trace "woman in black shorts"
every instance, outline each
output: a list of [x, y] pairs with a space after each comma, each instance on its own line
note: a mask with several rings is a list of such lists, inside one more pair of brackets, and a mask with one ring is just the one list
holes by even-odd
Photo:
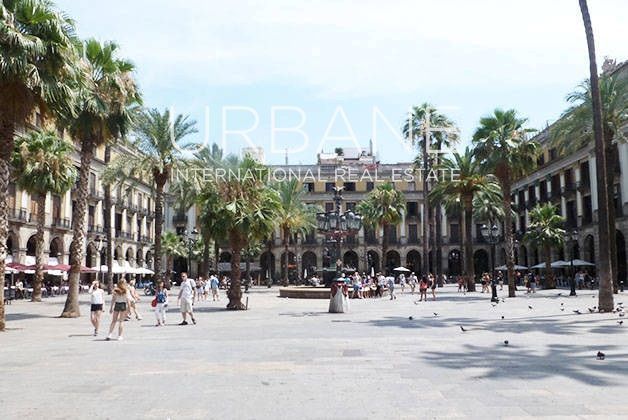
[[111, 304], [110, 313], [113, 314], [112, 321], [110, 325], [109, 333], [106, 340], [111, 340], [113, 331], [117, 322], [119, 324], [118, 331], [118, 341], [123, 339], [122, 333], [123, 331], [123, 323], [130, 306], [129, 303], [129, 291], [125, 279], [120, 279], [113, 291]]
[[97, 280], [91, 283], [89, 290], [91, 307], [91, 314], [90, 319], [92, 324], [94, 328], [94, 336], [97, 336], [100, 322], [100, 318], [102, 313], [104, 302], [104, 291], [100, 287], [99, 281]]

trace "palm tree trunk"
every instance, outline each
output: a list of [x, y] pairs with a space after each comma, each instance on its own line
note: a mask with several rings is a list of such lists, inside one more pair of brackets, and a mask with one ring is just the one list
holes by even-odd
[[464, 196], [462, 199], [464, 218], [463, 242], [464, 246], [463, 258], [464, 264], [464, 274], [466, 278], [467, 288], [468, 291], [475, 291], [475, 277], [473, 259], [472, 230], [472, 215], [473, 211], [472, 196]]
[[218, 276], [220, 275], [219, 270], [219, 249], [220, 251], [219, 245], [217, 240], [215, 241], [214, 242], [214, 253], [215, 267], [216, 275]]
[[510, 172], [504, 171], [506, 176], [499, 177], [499, 181], [502, 193], [502, 204], [504, 211], [504, 239], [506, 250], [506, 261], [509, 297], [516, 297], [516, 289], [514, 271], [514, 240], [512, 226], [511, 188]]
[[383, 232], [382, 243], [382, 268], [381, 272], [385, 275], [387, 275], [387, 266], [388, 238], [388, 233], [389, 225], [387, 224], [383, 224], [382, 228]]
[[599, 281], [599, 299], [598, 306], [600, 311], [610, 311], [614, 309], [613, 289], [612, 285], [613, 269], [611, 260], [610, 229], [610, 223], [608, 211], [610, 204], [608, 193], [608, 187], [606, 153], [606, 145], [603, 137], [602, 126], [602, 111], [596, 60], [594, 39], [591, 21], [586, 0], [579, 0], [587, 40], [590, 69], [590, 79], [593, 114], [593, 128], [595, 144], [597, 175], [599, 246], [600, 257], [597, 265]]
[[267, 261], [268, 281], [271, 285], [272, 283], [273, 270], [272, 263], [272, 248], [273, 242], [271, 237], [268, 241], [268, 245], [267, 246], [268, 248]]
[[613, 134], [611, 130], [605, 129], [603, 132], [606, 145], [606, 160], [607, 186], [608, 190], [607, 194], [609, 202], [608, 208], [609, 235], [610, 261], [613, 275], [612, 279], [613, 293], [617, 294], [619, 288], [617, 250], [615, 218], [614, 189], [614, 179], [615, 175], [614, 166], [615, 156], [613, 156], [612, 142]]
[[442, 228], [442, 211], [440, 203], [436, 203], [435, 212], [435, 220], [434, 224], [435, 228], [434, 240], [435, 250], [434, 254], [435, 262], [435, 276], [437, 284], [441, 285], [442, 273], [442, 234], [441, 236]]
[[551, 267], [551, 247], [548, 243], [543, 246], [543, 250], [545, 261], [545, 282], [543, 286], [544, 289], [555, 289], [556, 287], [553, 274]]
[[60, 317], [71, 318], [80, 316], [80, 311], [78, 299], [79, 291], [80, 273], [83, 257], [83, 251], [85, 239], [86, 210], [88, 195], [88, 186], [90, 170], [95, 144], [93, 139], [86, 139], [82, 141], [81, 156], [81, 163], [79, 173], [79, 180], [77, 192], [77, 197], [74, 208], [73, 217], [73, 238], [70, 248], [70, 263], [71, 267], [69, 275], [69, 289], [64, 308]]
[[430, 208], [428, 200], [429, 188], [429, 184], [427, 179], [428, 175], [429, 163], [428, 161], [426, 140], [424, 136], [423, 143], [423, 200], [424, 204], [423, 225], [423, 253], [424, 269], [423, 267], [424, 275], [428, 273], [430, 269], [429, 267], [430, 231], [429, 227], [430, 225]]
[[36, 265], [35, 276], [33, 286], [33, 293], [31, 299], [34, 302], [41, 302], [41, 287], [43, 283], [44, 275], [43, 269], [44, 259], [44, 236], [45, 214], [45, 206], [46, 194], [38, 194], [37, 199], [37, 223], [35, 240], [36, 242], [36, 259], [35, 263]]
[[285, 287], [289, 285], [288, 274], [288, 265], [289, 259], [288, 255], [289, 251], [289, 240], [290, 230], [286, 228], [284, 228], [284, 274], [282, 284]]
[[[112, 219], [112, 208], [111, 185], [104, 185], [103, 217], [103, 224], [105, 236], [105, 244], [106, 250], [105, 250], [107, 270], [105, 281], [109, 295], [113, 290], [113, 246], [114, 238], [111, 221]], [[111, 159], [111, 146], [107, 145], [105, 149], [105, 155], [104, 159], [106, 167], [108, 165]]]
[[210, 241], [208, 237], [207, 237], [203, 239], [203, 254], [202, 273], [204, 278], [207, 279], [209, 276], [209, 270], [210, 250], [209, 243]]
[[232, 253], [231, 268], [231, 283], [230, 288], [227, 294], [229, 299], [227, 309], [236, 310], [242, 310], [246, 309], [244, 305], [241, 301], [242, 294], [241, 285], [241, 275], [240, 268], [242, 244], [244, 242], [241, 237], [239, 232], [232, 230], [229, 235], [230, 244]]
[[162, 278], [162, 238], [161, 238], [163, 229], [164, 217], [163, 211], [164, 201], [164, 188], [166, 180], [160, 177], [155, 179], [156, 185], [155, 208], [155, 225], [154, 230], [155, 234], [154, 243], [154, 250], [155, 254], [154, 258], [155, 274], [155, 280], [158, 281]]
[[10, 181], [10, 168], [9, 164], [14, 145], [14, 124], [4, 120], [0, 120], [0, 140], [4, 146], [0, 148], [0, 332], [5, 330], [4, 283], [5, 285], [5, 262], [7, 254], [6, 243], [8, 235], [8, 189]]

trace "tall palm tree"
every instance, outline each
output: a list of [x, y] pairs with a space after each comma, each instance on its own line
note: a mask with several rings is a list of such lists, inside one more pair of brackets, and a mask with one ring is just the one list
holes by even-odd
[[[599, 301], [598, 306], [600, 311], [611, 311], [614, 305], [612, 280], [614, 276], [611, 258], [611, 229], [608, 209], [612, 204], [609, 196], [607, 187], [609, 183], [606, 156], [606, 147], [602, 119], [602, 106], [599, 85], [595, 52], [595, 46], [591, 20], [586, 0], [579, 0], [586, 36], [590, 67], [591, 104], [593, 127], [593, 133], [595, 142], [597, 177], [598, 201], [598, 224], [600, 257], [597, 265], [599, 280]], [[614, 226], [612, 226], [614, 234]]]
[[167, 231], [162, 234], [161, 242], [163, 253], [166, 258], [166, 264], [165, 277], [167, 282], [172, 282], [171, 275], [172, 277], [172, 270], [174, 259], [174, 257], [181, 256], [185, 256], [187, 251], [185, 245], [180, 236], [173, 232]]
[[85, 242], [86, 222], [86, 212], [88, 197], [88, 187], [92, 158], [97, 147], [106, 145], [126, 134], [131, 122], [130, 107], [140, 101], [139, 93], [132, 76], [134, 67], [130, 62], [117, 57], [118, 46], [111, 42], [101, 43], [93, 39], [83, 41], [80, 47], [84, 81], [79, 91], [73, 114], [64, 115], [62, 120], [73, 138], [80, 140], [81, 154], [77, 195], [73, 212], [73, 237], [70, 247], [70, 257], [69, 290], [61, 317], [76, 317], [80, 315], [78, 300], [79, 282]]
[[[607, 207], [609, 224], [611, 265], [614, 275], [614, 292], [617, 293], [618, 286], [616, 241], [612, 238], [615, 231], [614, 184], [614, 168], [612, 163], [615, 159], [612, 145], [613, 141], [626, 141], [626, 136], [622, 130], [628, 123], [628, 79], [617, 74], [606, 74], [599, 79], [599, 88], [602, 110], [602, 129], [606, 150], [606, 159], [607, 193], [609, 200]], [[593, 99], [590, 79], [579, 85], [577, 89], [569, 94], [566, 99], [571, 105], [551, 129], [550, 134], [553, 143], [566, 152], [572, 152], [594, 142], [593, 123]]]
[[562, 227], [564, 223], [565, 219], [561, 216], [557, 214], [557, 207], [550, 203], [535, 206], [529, 213], [530, 223], [527, 231], [522, 239], [537, 249], [542, 249], [545, 263], [545, 281], [544, 288], [552, 289], [556, 287], [555, 281], [551, 266], [551, 251], [552, 247], [561, 247], [564, 245], [566, 232]]
[[535, 167], [539, 148], [536, 142], [527, 140], [527, 133], [533, 131], [524, 127], [528, 119], [519, 117], [514, 109], [504, 111], [497, 108], [492, 115], [481, 118], [480, 123], [473, 136], [473, 142], [476, 154], [481, 165], [496, 176], [501, 188], [504, 212], [504, 235], [506, 250], [506, 261], [509, 290], [509, 297], [514, 297], [516, 289], [514, 275], [514, 241], [512, 225], [511, 198], [513, 180], [528, 173]]
[[309, 232], [315, 228], [315, 215], [304, 202], [304, 191], [302, 185], [295, 177], [287, 181], [275, 184], [273, 187], [277, 192], [279, 196], [281, 205], [278, 213], [277, 222], [282, 233], [284, 249], [284, 259], [283, 264], [285, 268], [283, 282], [284, 287], [288, 285], [288, 278], [289, 250], [290, 240], [296, 232]]
[[0, 331], [4, 331], [4, 274], [6, 254], [6, 241], [8, 233], [8, 191], [10, 179], [10, 162], [14, 148], [14, 137], [18, 129], [24, 125], [37, 109], [43, 116], [52, 115], [69, 110], [75, 98], [76, 69], [75, 30], [73, 21], [67, 16], [58, 11], [51, 2], [44, 0], [9, 0], [0, 2], [0, 91], [2, 95], [0, 102], [0, 196]]
[[31, 131], [17, 138], [12, 162], [15, 172], [18, 186], [35, 198], [37, 204], [36, 255], [36, 261], [35, 280], [33, 286], [32, 301], [41, 302], [41, 286], [43, 282], [44, 246], [45, 206], [47, 193], [62, 195], [72, 188], [76, 180], [76, 171], [70, 156], [74, 149], [73, 145], [60, 139], [53, 131]]
[[268, 173], [268, 169], [248, 156], [241, 160], [233, 160], [224, 168], [233, 172], [226, 172], [240, 175], [238, 176], [229, 176], [205, 184], [202, 199], [206, 218], [212, 220], [214, 225], [221, 226], [231, 249], [232, 256], [231, 263], [231, 284], [228, 294], [229, 302], [226, 309], [239, 310], [246, 309], [241, 300], [242, 295], [241, 286], [241, 273], [240, 266], [242, 251], [250, 242], [257, 242], [270, 235], [274, 228], [281, 205], [279, 195], [275, 189], [267, 187], [265, 183]]
[[[425, 198], [429, 194], [430, 186], [428, 175], [430, 170], [439, 164], [440, 153], [430, 153], [430, 149], [440, 151], [442, 147], [450, 148], [458, 139], [458, 130], [454, 122], [445, 115], [439, 112], [435, 106], [424, 102], [421, 106], [413, 106], [402, 128], [402, 132], [405, 138], [418, 148], [419, 153], [415, 160], [415, 167], [419, 168], [423, 185], [423, 193]], [[430, 211], [428, 200], [424, 200], [423, 223], [423, 259], [427, 268], [430, 248], [430, 221], [434, 219], [434, 248], [437, 252], [441, 247], [441, 229], [440, 224], [442, 220], [441, 204], [437, 202], [432, 203], [435, 212]], [[439, 278], [441, 273], [441, 263], [440, 258], [436, 258], [436, 271]]]
[[155, 189], [155, 221], [154, 232], [155, 238], [154, 247], [155, 257], [154, 264], [155, 278], [159, 280], [162, 270], [162, 247], [161, 243], [164, 220], [164, 193], [166, 184], [174, 173], [183, 163], [181, 150], [187, 146], [182, 143], [188, 136], [197, 132], [196, 122], [183, 115], [171, 116], [170, 111], [166, 110], [162, 113], [156, 109], [148, 109], [139, 113], [134, 131], [133, 145], [140, 151], [139, 155], [121, 155], [116, 157], [112, 163], [113, 167], [118, 168], [120, 173], [126, 173], [128, 177], [153, 181]]
[[387, 267], [387, 255], [390, 229], [395, 229], [397, 225], [401, 222], [403, 214], [405, 210], [405, 198], [402, 192], [395, 190], [391, 183], [380, 184], [379, 186], [368, 194], [363, 201], [358, 204], [356, 211], [362, 216], [364, 226], [376, 230], [381, 228], [383, 232], [382, 243], [382, 272], [385, 272]]
[[485, 174], [480, 163], [475, 157], [473, 151], [467, 147], [463, 153], [454, 152], [452, 158], [444, 158], [439, 167], [450, 173], [457, 173], [457, 177], [447, 177], [435, 185], [429, 196], [430, 201], [439, 202], [457, 200], [461, 203], [464, 216], [463, 221], [464, 228], [462, 230], [464, 271], [469, 291], [475, 291], [475, 282], [473, 260], [472, 231], [473, 201], [477, 194], [482, 192], [486, 194], [496, 190], [498, 186], [491, 176]]

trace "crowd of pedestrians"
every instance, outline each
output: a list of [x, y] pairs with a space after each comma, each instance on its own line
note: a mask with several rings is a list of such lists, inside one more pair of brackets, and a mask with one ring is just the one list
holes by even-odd
[[[177, 302], [182, 319], [178, 325], [188, 325], [188, 318], [192, 324], [197, 324], [194, 315], [194, 305], [204, 301], [209, 301], [211, 295], [212, 302], [220, 301], [220, 288], [227, 288], [229, 283], [228, 278], [224, 277], [221, 281], [215, 274], [206, 279], [200, 277], [196, 280], [189, 278], [186, 273], [181, 273], [181, 281], [177, 298]], [[112, 291], [109, 308], [109, 313], [111, 317], [111, 321], [106, 339], [108, 341], [114, 339], [114, 333], [117, 327], [117, 340], [123, 340], [124, 322], [129, 321], [134, 318], [139, 321], [143, 320], [137, 304], [141, 299], [136, 289], [134, 280], [120, 279]], [[100, 283], [97, 279], [90, 286], [88, 292], [90, 296], [90, 321], [93, 327], [93, 335], [98, 336], [101, 323], [102, 314], [106, 305], [106, 293], [101, 287]], [[156, 286], [154, 295], [151, 299], [151, 306], [155, 315], [157, 327], [166, 325], [166, 315], [169, 305], [169, 292], [163, 281], [159, 281]]]
[[[419, 278], [413, 271], [408, 275], [401, 273], [396, 276], [392, 275], [385, 275], [380, 272], [370, 275], [356, 272], [347, 276], [343, 275], [342, 280], [350, 287], [351, 293], [350, 297], [354, 299], [375, 298], [381, 298], [387, 295], [391, 301], [397, 299], [397, 289], [401, 294], [405, 294], [408, 288], [411, 295], [419, 293], [419, 301], [427, 300], [428, 290], [431, 295], [433, 300], [436, 300], [437, 279], [432, 273]], [[307, 280], [309, 284], [316, 285], [320, 283], [315, 276]]]

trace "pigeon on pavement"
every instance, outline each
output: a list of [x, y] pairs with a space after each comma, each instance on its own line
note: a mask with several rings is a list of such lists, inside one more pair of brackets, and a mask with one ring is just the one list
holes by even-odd
[[577, 314], [581, 314], [581, 311], [579, 310], [573, 310], [573, 312]]
[[600, 351], [598, 351], [597, 354], [597, 359], [600, 360], [604, 360], [605, 358], [605, 354]]
[[466, 332], [467, 330], [461, 325], [460, 324], [460, 328], [462, 332]]

